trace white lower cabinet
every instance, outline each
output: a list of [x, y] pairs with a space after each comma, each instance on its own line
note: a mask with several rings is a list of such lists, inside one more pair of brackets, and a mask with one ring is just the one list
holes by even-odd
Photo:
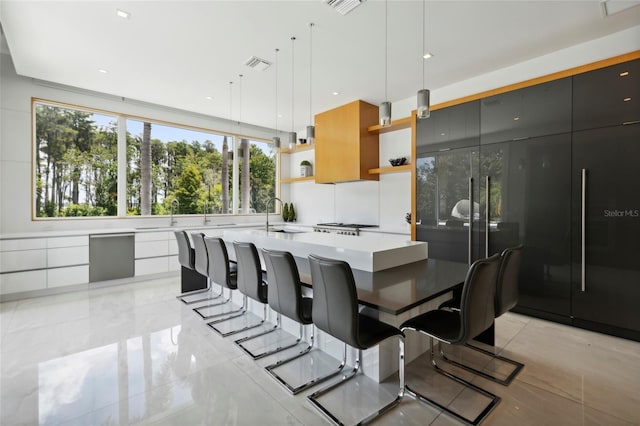
[[135, 264], [135, 276], [167, 272], [169, 271], [169, 262], [168, 257], [156, 257], [158, 258], [136, 259]]
[[0, 295], [45, 289], [47, 286], [47, 271], [43, 269], [39, 270], [29, 271], [0, 274]]
[[47, 288], [53, 288], [79, 284], [86, 284], [89, 280], [89, 265], [85, 265], [81, 266], [56, 268], [47, 269]]

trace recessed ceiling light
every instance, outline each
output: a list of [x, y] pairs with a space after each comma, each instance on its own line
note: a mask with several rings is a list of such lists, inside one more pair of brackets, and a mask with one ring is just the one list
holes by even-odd
[[129, 19], [130, 15], [130, 13], [120, 9], [116, 9], [116, 15], [121, 18], [125, 19]]
[[629, 74], [629, 72], [627, 71], [623, 72], [622, 71], [619, 75], [622, 77], [630, 75]]
[[105, 69], [98, 69], [98, 72], [103, 74], [107, 74], [109, 72]]
[[206, 96], [205, 99], [207, 100], [211, 100], [214, 98], [210, 96]]
[[513, 120], [515, 121], [517, 121], [521, 118], [519, 117], [514, 117]]
[[623, 100], [624, 102], [628, 102], [631, 101], [632, 98], [630, 97], [625, 98]]
[[433, 54], [429, 52], [426, 52], [423, 56], [424, 59], [428, 59], [433, 57]]
[[335, 96], [336, 96], [340, 94], [339, 92], [335, 91], [331, 93]]
[[283, 118], [283, 115], [282, 114], [278, 114], [278, 118]]

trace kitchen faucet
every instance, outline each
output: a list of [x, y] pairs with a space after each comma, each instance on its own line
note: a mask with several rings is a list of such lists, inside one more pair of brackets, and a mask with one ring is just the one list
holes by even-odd
[[170, 206], [170, 226], [173, 226], [176, 222], [177, 224], [177, 220], [174, 219], [174, 204], [176, 213], [179, 209], [179, 204], [180, 204], [178, 199], [173, 199]]
[[278, 200], [281, 204], [281, 208], [283, 203], [282, 200], [277, 197], [272, 197], [274, 198], [271, 198], [267, 201], [265, 206], [266, 210], [266, 226], [265, 228], [268, 233], [269, 230], [269, 207], [272, 201]]
[[207, 218], [207, 211], [209, 206], [208, 205], [208, 200], [205, 200], [204, 203], [204, 209], [203, 207], [204, 213], [204, 223], [205, 225], [210, 222], [210, 219]]

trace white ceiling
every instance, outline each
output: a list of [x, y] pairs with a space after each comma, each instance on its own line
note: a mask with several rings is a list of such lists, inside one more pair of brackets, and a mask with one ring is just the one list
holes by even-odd
[[[275, 68], [262, 72], [247, 68], [243, 63], [254, 55], [273, 62], [275, 48], [279, 48], [278, 95], [279, 129], [291, 129], [292, 35], [297, 37], [294, 50], [295, 129], [309, 125], [309, 23], [313, 21], [312, 110], [314, 114], [357, 99], [377, 104], [385, 100], [385, 1], [368, 0], [348, 15], [340, 15], [321, 0], [275, 1], [63, 1], [1, 0], [0, 21], [18, 74], [35, 78], [268, 127], [275, 126]], [[426, 50], [436, 55], [426, 62], [426, 87], [432, 90], [640, 24], [640, 6], [635, 6], [605, 18], [599, 1], [430, 1], [426, 2]], [[422, 87], [422, 1], [388, 1], [388, 100], [395, 101], [409, 97]], [[131, 13], [129, 20], [116, 17], [117, 8]], [[609, 0], [629, 7], [639, 1]], [[238, 74], [244, 74], [241, 91]], [[231, 96], [229, 81], [234, 82]]]

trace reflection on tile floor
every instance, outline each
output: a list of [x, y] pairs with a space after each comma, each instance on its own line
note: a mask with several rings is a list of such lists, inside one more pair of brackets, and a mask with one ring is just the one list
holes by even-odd
[[[179, 290], [179, 278], [169, 278], [0, 304], [1, 367], [0, 386], [0, 425], [36, 424], [87, 425], [129, 424], [185, 425], [198, 424], [243, 425], [323, 425], [328, 423], [307, 401], [306, 397], [318, 386], [293, 397], [263, 370], [264, 366], [297, 353], [306, 343], [254, 362], [232, 342], [243, 334], [224, 339], [215, 333], [192, 311], [193, 305], [186, 305], [175, 298]], [[484, 425], [640, 425], [640, 343], [509, 313], [498, 320], [496, 342], [504, 355], [525, 363], [525, 368], [508, 388], [450, 366], [445, 367], [503, 398]], [[349, 422], [367, 414], [365, 408], [383, 404], [394, 397], [398, 383], [392, 378], [380, 385], [363, 376], [323, 398], [323, 403], [335, 408], [340, 417]], [[430, 371], [426, 355], [407, 365], [407, 382], [420, 391], [432, 394], [453, 407], [472, 412], [479, 398]], [[383, 425], [455, 425], [459, 422], [427, 405], [406, 397], [398, 407], [377, 421]], [[292, 363], [282, 374], [291, 374], [291, 379], [308, 368], [330, 369], [337, 360], [319, 358]], [[488, 370], [502, 369], [472, 351], [449, 348], [446, 353]], [[260, 339], [255, 345], [270, 343]], [[349, 409], [357, 404], [361, 409]]]

